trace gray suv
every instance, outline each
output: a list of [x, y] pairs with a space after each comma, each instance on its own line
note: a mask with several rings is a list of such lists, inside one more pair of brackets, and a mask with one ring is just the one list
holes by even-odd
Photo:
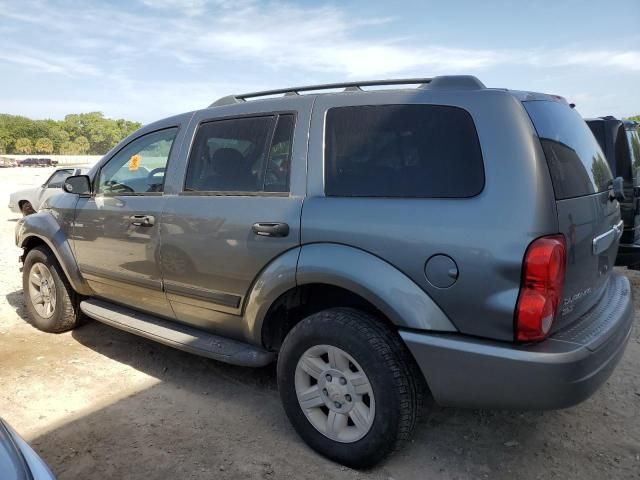
[[[487, 88], [473, 76], [445, 76], [433, 78], [313, 86], [224, 97], [207, 108], [148, 124], [115, 147], [87, 175], [70, 177], [65, 184], [66, 193], [47, 200], [40, 212], [19, 221], [15, 242], [24, 249], [23, 281], [27, 308], [36, 327], [56, 333], [77, 327], [83, 315], [180, 349], [232, 364], [257, 367], [276, 361], [279, 389], [286, 414], [301, 437], [321, 454], [351, 467], [370, 467], [411, 436], [425, 393], [441, 405], [480, 408], [546, 409], [567, 407], [586, 399], [606, 380], [622, 355], [633, 325], [630, 281], [612, 270], [622, 229], [619, 202], [624, 196], [620, 179], [613, 179], [603, 153], [582, 118], [561, 96]], [[397, 83], [395, 90], [376, 87]]]

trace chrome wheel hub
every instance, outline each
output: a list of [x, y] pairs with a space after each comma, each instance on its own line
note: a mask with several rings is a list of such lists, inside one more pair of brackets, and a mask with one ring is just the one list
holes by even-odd
[[54, 314], [56, 303], [56, 293], [54, 280], [50, 270], [45, 264], [38, 262], [32, 265], [29, 275], [29, 289], [28, 294], [34, 308], [39, 315], [44, 318], [49, 318]]
[[319, 345], [309, 349], [301, 356], [296, 367], [295, 378], [296, 393], [301, 408], [308, 420], [320, 433], [333, 440], [345, 443], [355, 442], [365, 436], [372, 426], [375, 414], [375, 401], [371, 385], [363, 369], [349, 354], [339, 348], [326, 345]]

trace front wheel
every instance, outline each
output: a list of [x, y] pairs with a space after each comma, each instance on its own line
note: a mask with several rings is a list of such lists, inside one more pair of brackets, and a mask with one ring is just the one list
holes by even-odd
[[420, 406], [424, 383], [410, 354], [396, 332], [370, 315], [360, 311], [346, 308], [336, 308], [317, 313], [306, 318], [293, 328], [284, 341], [278, 360], [278, 384], [285, 411], [298, 434], [316, 451], [338, 462], [353, 468], [367, 468], [377, 463], [411, 435]]
[[38, 329], [48, 332], [57, 333], [69, 330], [75, 327], [80, 323], [81, 316], [79, 305], [78, 296], [69, 283], [53, 254], [47, 249], [43, 247], [36, 247], [29, 251], [25, 259], [23, 269], [23, 293], [26, 306], [33, 323]]

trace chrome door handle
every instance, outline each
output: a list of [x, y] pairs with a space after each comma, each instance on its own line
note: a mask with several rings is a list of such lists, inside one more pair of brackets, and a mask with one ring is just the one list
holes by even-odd
[[155, 223], [155, 217], [150, 215], [130, 215], [130, 221], [131, 225], [143, 227], [152, 227]]
[[288, 223], [272, 222], [260, 222], [253, 224], [252, 229], [253, 233], [260, 236], [275, 237], [284, 237], [288, 236], [290, 229]]

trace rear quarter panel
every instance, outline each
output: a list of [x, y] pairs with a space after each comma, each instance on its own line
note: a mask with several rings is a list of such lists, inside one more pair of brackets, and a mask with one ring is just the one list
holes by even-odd
[[[534, 238], [559, 231], [554, 196], [547, 165], [533, 127], [521, 103], [507, 92], [493, 90], [471, 91], [431, 91], [427, 89], [360, 94], [321, 95], [317, 98], [313, 112], [309, 149], [308, 195], [302, 210], [302, 244], [321, 242], [338, 243], [358, 248], [381, 258], [409, 277], [432, 298], [461, 333], [504, 340], [513, 340], [513, 316], [520, 284], [522, 262], [526, 248]], [[478, 196], [466, 199], [343, 198], [324, 196], [323, 158], [324, 154], [324, 123], [327, 110], [338, 106], [416, 103], [450, 105], [465, 109], [473, 118], [481, 144], [485, 173], [485, 188]], [[447, 254], [456, 261], [459, 271], [458, 279], [450, 288], [437, 288], [428, 281], [424, 273], [425, 263], [433, 254]]]

